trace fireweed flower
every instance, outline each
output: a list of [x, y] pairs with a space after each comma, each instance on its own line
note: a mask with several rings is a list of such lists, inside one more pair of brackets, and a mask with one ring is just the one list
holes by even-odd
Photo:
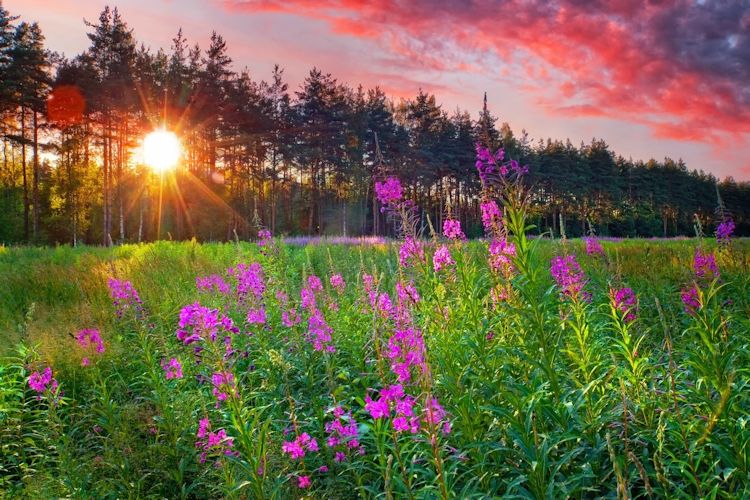
[[179, 327], [176, 333], [176, 337], [186, 345], [199, 341], [209, 339], [214, 343], [220, 334], [228, 336], [230, 334], [239, 332], [239, 329], [235, 327], [231, 319], [221, 314], [218, 309], [212, 309], [202, 306], [196, 302], [196, 303], [183, 307], [179, 316]]
[[623, 314], [623, 319], [626, 323], [630, 323], [636, 319], [637, 305], [637, 300], [632, 288], [627, 288], [615, 289], [610, 289], [610, 299], [613, 306]]
[[37, 393], [37, 399], [41, 400], [43, 394], [47, 393], [52, 397], [53, 404], [57, 405], [58, 399], [63, 393], [59, 389], [58, 381], [53, 377], [53, 373], [51, 367], [46, 367], [43, 372], [35, 371], [29, 375], [28, 386]]
[[694, 255], [693, 264], [694, 272], [697, 278], [702, 279], [711, 280], [719, 277], [719, 271], [713, 254], [703, 254], [697, 248]]
[[254, 263], [247, 265], [241, 263], [234, 267], [228, 269], [228, 274], [237, 280], [236, 291], [239, 303], [245, 303], [250, 295], [254, 297], [256, 301], [260, 301], [266, 288], [263, 270], [259, 263]]
[[387, 178], [384, 182], [375, 182], [375, 191], [377, 199], [384, 205], [391, 205], [399, 202], [402, 198], [402, 187], [398, 178], [392, 176]]
[[689, 314], [695, 314], [701, 307], [699, 296], [699, 292], [695, 286], [692, 286], [688, 288], [684, 288], [681, 292], [681, 299], [683, 303], [685, 312]]
[[129, 281], [123, 281], [112, 278], [108, 279], [108, 285], [115, 309], [116, 316], [121, 319], [128, 310], [132, 310], [138, 317], [142, 316], [143, 312], [142, 302], [137, 292], [133, 286]]
[[75, 337], [78, 343], [82, 348], [86, 349], [93, 345], [97, 353], [101, 354], [105, 352], [105, 348], [99, 330], [95, 329], [86, 329], [79, 331]]
[[261, 229], [258, 233], [258, 246], [261, 247], [267, 246], [268, 244], [272, 242], [272, 234], [269, 230], [265, 229]]
[[178, 359], [174, 358], [170, 358], [172, 359], [162, 361], [161, 365], [164, 371], [166, 379], [178, 379], [183, 378], [182, 366]]
[[330, 277], [330, 283], [333, 288], [340, 294], [344, 292], [346, 284], [341, 274], [335, 274]]
[[318, 351], [335, 352], [335, 347], [332, 343], [332, 336], [333, 330], [326, 322], [320, 310], [315, 309], [311, 314], [308, 323], [308, 339], [313, 345], [314, 350]]
[[311, 486], [311, 481], [310, 477], [306, 475], [303, 475], [298, 477], [298, 487], [301, 489], [305, 489]]
[[420, 242], [419, 242], [409, 235], [404, 241], [399, 250], [399, 262], [401, 266], [405, 268], [410, 266], [411, 260], [415, 259], [423, 262], [425, 258], [424, 250]]
[[516, 256], [516, 248], [514, 244], [503, 238], [499, 239], [494, 239], [489, 246], [489, 263], [492, 270], [500, 273], [507, 277], [513, 274], [515, 267], [512, 262], [512, 258]]
[[346, 458], [345, 450], [352, 450], [357, 449], [362, 455], [364, 452], [364, 448], [359, 442], [358, 437], [358, 426], [350, 411], [345, 413], [341, 406], [336, 406], [332, 412], [335, 419], [325, 424], [325, 429], [327, 434], [326, 447], [337, 449], [336, 454], [337, 462], [343, 462]]
[[481, 216], [484, 229], [487, 234], [492, 234], [495, 229], [499, 227], [502, 222], [502, 213], [496, 202], [492, 200], [481, 203], [480, 207], [481, 209]]
[[727, 218], [718, 225], [715, 233], [717, 241], [722, 244], [726, 244], [729, 243], [730, 239], [734, 232], [735, 228], [735, 223], [731, 218]]
[[429, 427], [436, 428], [442, 424], [442, 430], [443, 434], [449, 434], [451, 430], [451, 425], [446, 419], [446, 412], [436, 398], [432, 398], [427, 401], [427, 405], [424, 409], [424, 421]]
[[591, 297], [588, 293], [583, 291], [583, 288], [586, 283], [585, 275], [576, 260], [574, 255], [567, 255], [565, 256], [558, 256], [552, 259], [551, 264], [550, 271], [557, 285], [561, 290], [564, 295], [573, 298], [581, 298], [586, 301]]
[[[232, 437], [227, 436], [225, 429], [220, 429], [216, 432], [211, 432], [211, 425], [209, 419], [205, 418], [199, 421], [199, 427], [197, 432], [195, 445], [201, 452], [199, 459], [201, 463], [205, 463], [208, 456], [216, 456], [217, 458], [221, 456], [239, 456], [238, 452], [232, 450], [234, 442]], [[217, 460], [216, 465], [221, 463]]]
[[426, 370], [424, 341], [420, 330], [413, 328], [405, 328], [394, 332], [389, 339], [388, 345], [385, 355], [391, 362], [391, 370], [397, 377], [400, 383], [410, 383], [412, 374], [411, 369], [416, 368], [423, 374]]
[[265, 308], [261, 307], [257, 309], [250, 309], [247, 314], [247, 322], [250, 324], [254, 324], [265, 325], [267, 321], [266, 313]]
[[[476, 145], [477, 159], [475, 165], [481, 180], [483, 184], [487, 182], [488, 175], [495, 171], [498, 164], [504, 160], [504, 151], [502, 148], [497, 150], [494, 156], [488, 148], [482, 146], [478, 142]], [[507, 168], [505, 170], [507, 174]]]
[[464, 239], [466, 238], [464, 234], [461, 229], [460, 221], [453, 219], [445, 219], [443, 223], [443, 232], [444, 236], [450, 239]]
[[604, 250], [601, 244], [598, 239], [592, 238], [585, 238], [586, 253], [590, 256], [604, 256]]
[[303, 458], [306, 454], [306, 452], [318, 452], [319, 448], [316, 440], [312, 438], [306, 433], [302, 433], [292, 441], [284, 442], [282, 445], [282, 451], [290, 456], [290, 458], [294, 460]]
[[234, 375], [230, 372], [216, 372], [212, 375], [213, 395], [217, 398], [216, 407], [218, 408], [221, 402], [225, 401], [229, 396], [235, 394], [235, 388]]
[[231, 291], [230, 285], [220, 276], [216, 274], [214, 274], [204, 277], [196, 277], [196, 288], [200, 291], [209, 292], [216, 291], [223, 295], [228, 295]]

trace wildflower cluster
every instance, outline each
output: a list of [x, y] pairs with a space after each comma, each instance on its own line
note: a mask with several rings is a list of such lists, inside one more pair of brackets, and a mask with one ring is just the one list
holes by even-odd
[[715, 233], [717, 241], [721, 244], [728, 244], [733, 234], [735, 229], [735, 223], [731, 218], [727, 218], [718, 225]]
[[51, 367], [46, 367], [43, 372], [35, 371], [31, 373], [28, 380], [28, 384], [31, 389], [37, 393], [37, 399], [41, 401], [43, 393], [49, 395], [52, 399], [53, 404], [56, 404], [62, 394], [62, 391], [60, 391], [58, 382], [54, 377]]
[[228, 317], [221, 314], [219, 310], [202, 306], [196, 302], [196, 303], [183, 307], [179, 315], [179, 327], [176, 333], [177, 338], [186, 345], [208, 339], [212, 342], [215, 342], [219, 336], [223, 336], [225, 342], [229, 343], [229, 335], [238, 333], [239, 329], [235, 327], [233, 321]]
[[312, 344], [315, 351], [335, 352], [335, 346], [332, 339], [333, 330], [327, 322], [322, 312], [317, 306], [316, 293], [323, 293], [323, 286], [319, 277], [312, 275], [308, 277], [306, 285], [301, 289], [301, 305], [308, 313], [308, 328], [306, 336], [307, 340]]
[[575, 299], [579, 299], [588, 300], [591, 295], [583, 290], [587, 280], [580, 266], [576, 260], [574, 255], [566, 255], [564, 256], [557, 256], [552, 259], [551, 264], [550, 271], [558, 287], [560, 288], [563, 295]]
[[595, 238], [590, 237], [585, 239], [586, 252], [590, 256], [604, 256], [604, 250], [599, 240]]
[[118, 318], [122, 318], [127, 311], [131, 311], [135, 314], [136, 318], [141, 318], [144, 313], [142, 302], [137, 292], [131, 283], [127, 281], [110, 278], [108, 281], [108, 286], [115, 309], [115, 313]]
[[451, 267], [455, 265], [455, 262], [452, 257], [449, 250], [446, 245], [442, 245], [438, 247], [433, 256], [433, 267], [435, 272], [438, 272], [442, 269]]
[[[392, 176], [387, 178], [384, 182], [375, 182], [375, 191], [377, 199], [385, 206], [391, 206], [396, 204], [402, 200], [402, 188], [399, 179]], [[385, 207], [380, 210], [385, 212]]]
[[[90, 347], [94, 347], [94, 349], [97, 354], [101, 354], [105, 352], [105, 347], [101, 336], [99, 330], [95, 329], [85, 329], [78, 332], [75, 337], [77, 342], [84, 350], [88, 350]], [[81, 366], [87, 366], [91, 363], [88, 357], [84, 356], [81, 361]]]
[[454, 240], [460, 240], [467, 239], [461, 228], [460, 221], [450, 218], [448, 218], [443, 221], [443, 235], [448, 238]]
[[295, 460], [304, 458], [307, 452], [315, 453], [319, 451], [318, 442], [307, 433], [302, 433], [292, 441], [283, 442], [282, 451], [290, 456], [291, 459]]
[[164, 371], [166, 379], [179, 379], [183, 377], [182, 366], [177, 358], [170, 358], [172, 359], [162, 361], [161, 366]]
[[423, 246], [417, 239], [409, 235], [402, 244], [399, 250], [399, 262], [402, 267], [406, 268], [410, 266], [415, 260], [421, 262], [425, 261], [425, 255]]
[[196, 277], [196, 286], [199, 291], [207, 292], [211, 292], [215, 291], [223, 295], [229, 295], [231, 292], [231, 286], [219, 275], [214, 274], [204, 277]]
[[334, 460], [338, 463], [346, 461], [347, 457], [347, 451], [355, 450], [358, 454], [362, 455], [365, 453], [364, 446], [360, 444], [359, 439], [358, 424], [350, 412], [345, 412], [341, 406], [336, 406], [332, 411], [334, 419], [325, 424], [325, 430], [327, 434], [326, 446], [334, 450]]
[[636, 319], [637, 307], [637, 300], [635, 294], [631, 288], [627, 287], [623, 288], [610, 290], [610, 299], [613, 307], [622, 313], [622, 318], [626, 323], [630, 323]]
[[[196, 436], [197, 438], [195, 444], [196, 448], [200, 450], [200, 462], [205, 463], [208, 457], [235, 456], [240, 456], [237, 452], [233, 450], [234, 443], [234, 439], [228, 436], [224, 429], [220, 429], [215, 432], [211, 432], [211, 424], [209, 418], [204, 418], [199, 421], [199, 426]], [[215, 465], [219, 466], [221, 462], [217, 460]]]
[[483, 201], [480, 205], [482, 223], [486, 234], [494, 234], [498, 233], [502, 223], [502, 213], [496, 202], [492, 199], [487, 201]]

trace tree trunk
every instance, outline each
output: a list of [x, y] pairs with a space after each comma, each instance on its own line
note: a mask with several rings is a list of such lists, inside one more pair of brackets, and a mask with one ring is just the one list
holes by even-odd
[[39, 196], [39, 165], [38, 142], [38, 114], [35, 109], [33, 112], [33, 177], [32, 186], [33, 208], [33, 239], [36, 241], [39, 235], [39, 221], [40, 217]]
[[24, 238], [27, 243], [29, 240], [29, 217], [30, 207], [26, 166], [26, 158], [25, 115], [26, 112], [24, 106], [21, 109], [21, 138], [22, 160], [22, 170], [23, 192], [24, 214]]

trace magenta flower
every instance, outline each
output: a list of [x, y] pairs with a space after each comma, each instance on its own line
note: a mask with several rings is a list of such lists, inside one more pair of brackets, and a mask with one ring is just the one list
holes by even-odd
[[217, 399], [216, 407], [218, 408], [221, 402], [225, 401], [229, 395], [235, 395], [235, 388], [234, 375], [230, 372], [215, 372], [212, 376], [213, 394]]
[[622, 288], [617, 290], [613, 289], [610, 290], [610, 299], [615, 308], [623, 314], [623, 320], [627, 323], [634, 321], [636, 317], [637, 300], [632, 288]]
[[424, 356], [425, 352], [424, 341], [421, 333], [418, 329], [412, 328], [405, 328], [394, 332], [389, 339], [388, 347], [385, 353], [386, 357], [391, 360], [391, 370], [397, 377], [400, 383], [409, 383], [411, 380], [411, 369], [416, 368], [423, 373], [426, 369], [425, 360]]
[[257, 309], [250, 309], [247, 314], [247, 322], [250, 324], [255, 324], [264, 325], [267, 321], [266, 313], [265, 308], [261, 307]]
[[450, 239], [464, 239], [466, 238], [464, 234], [461, 229], [460, 221], [453, 219], [445, 219], [443, 223], [443, 232], [444, 236]]
[[335, 347], [332, 343], [332, 336], [333, 330], [326, 322], [320, 310], [315, 309], [310, 316], [308, 322], [308, 337], [314, 348], [314, 350], [319, 351], [325, 350], [328, 352], [335, 352]]
[[202, 306], [198, 302], [184, 307], [180, 311], [178, 327], [176, 334], [177, 338], [186, 345], [196, 342], [208, 339], [214, 343], [219, 335], [219, 334], [226, 335], [239, 332], [239, 329], [235, 327], [231, 319], [221, 314], [218, 309], [212, 309]]
[[112, 278], [108, 279], [108, 285], [115, 309], [116, 316], [120, 318], [129, 310], [133, 310], [137, 317], [141, 317], [144, 313], [141, 300], [137, 292], [133, 286], [129, 281], [123, 281]]
[[272, 232], [266, 229], [262, 229], [258, 231], [258, 246], [261, 247], [267, 246], [268, 244], [272, 242]]
[[574, 255], [567, 255], [565, 256], [558, 256], [552, 259], [551, 264], [550, 271], [557, 285], [565, 296], [576, 298], [580, 297], [587, 301], [590, 298], [589, 294], [583, 291], [586, 280], [585, 275], [576, 260]]
[[340, 294], [344, 292], [346, 284], [341, 274], [335, 274], [330, 277], [330, 283], [333, 288]]
[[404, 241], [399, 250], [399, 262], [402, 267], [409, 267], [411, 259], [416, 259], [420, 261], [424, 261], [425, 256], [423, 248], [420, 242], [419, 242], [409, 235]]
[[358, 439], [358, 426], [350, 411], [345, 413], [341, 406], [337, 406], [332, 411], [334, 417], [333, 421], [325, 423], [325, 429], [327, 434], [326, 445], [330, 448], [336, 448], [341, 447], [343, 451], [340, 450], [336, 451], [336, 456], [342, 455], [343, 459], [336, 461], [341, 462], [346, 456], [344, 451], [348, 449], [361, 448]]
[[365, 398], [365, 410], [370, 414], [373, 419], [388, 418], [390, 414], [390, 409], [388, 404], [388, 400], [381, 395], [380, 399], [376, 400], [371, 399], [368, 393]]
[[399, 179], [392, 176], [387, 178], [384, 182], [375, 182], [375, 191], [377, 199], [384, 205], [389, 205], [397, 203], [402, 199], [402, 188]]
[[697, 278], [711, 280], [719, 277], [719, 271], [713, 253], [707, 254], [700, 253], [700, 250], [696, 249], [694, 256], [693, 264], [694, 272]]
[[501, 239], [494, 239], [489, 246], [489, 261], [490, 267], [493, 271], [502, 273], [504, 276], [508, 277], [512, 275], [515, 270], [515, 267], [511, 259], [516, 256], [516, 248], [514, 244], [503, 238]]
[[57, 398], [62, 394], [59, 390], [59, 386], [57, 380], [53, 377], [53, 373], [51, 367], [46, 367], [43, 372], [35, 371], [31, 373], [28, 380], [28, 384], [31, 389], [38, 393], [37, 399], [42, 400], [42, 394], [47, 393], [54, 398], [54, 403], [56, 404], [58, 400]]
[[715, 234], [716, 234], [716, 238], [719, 243], [725, 244], [729, 243], [730, 239], [734, 232], [735, 228], [735, 223], [731, 218], [727, 218], [718, 225]]
[[694, 285], [692, 287], [681, 290], [681, 299], [684, 305], [685, 312], [689, 314], [695, 314], [701, 307], [698, 290]]
[[316, 452], [319, 450], [317, 442], [314, 438], [311, 438], [308, 433], [303, 433], [298, 436], [292, 441], [282, 443], [282, 451], [287, 454], [293, 459], [302, 459], [306, 454], [306, 452]]
[[177, 358], [170, 358], [172, 359], [162, 361], [161, 365], [164, 371], [166, 379], [178, 379], [183, 378], [182, 366]]
[[604, 256], [604, 250], [601, 244], [598, 239], [592, 238], [585, 238], [586, 253], [590, 256]]
[[480, 206], [481, 210], [481, 216], [484, 229], [487, 234], [491, 234], [495, 229], [499, 227], [502, 222], [502, 213], [496, 202], [493, 200], [482, 202]]
[[253, 263], [248, 266], [241, 263], [236, 266], [229, 269], [227, 273], [237, 281], [236, 291], [239, 302], [245, 302], [251, 294], [258, 302], [262, 299], [266, 287], [264, 274], [261, 265], [257, 263]]
[[209, 292], [216, 291], [223, 295], [228, 295], [231, 291], [230, 285], [220, 276], [216, 274], [214, 274], [204, 277], [196, 277], [196, 288], [200, 291]]
[[[201, 452], [199, 459], [201, 463], [205, 463], [209, 455], [217, 457], [217, 459], [222, 456], [239, 456], [239, 452], [233, 451], [234, 438], [227, 436], [225, 429], [220, 429], [216, 432], [212, 432], [210, 421], [206, 418], [199, 420], [199, 427], [196, 435], [197, 439], [195, 445]], [[216, 465], [221, 463], [217, 460]]]
[[81, 347], [85, 349], [91, 346], [95, 346], [96, 353], [102, 354], [105, 350], [104, 344], [98, 329], [85, 329], [80, 331], [79, 331], [75, 338]]
[[303, 475], [298, 477], [298, 487], [301, 489], [305, 489], [310, 487], [311, 485], [311, 481], [310, 477], [306, 475]]

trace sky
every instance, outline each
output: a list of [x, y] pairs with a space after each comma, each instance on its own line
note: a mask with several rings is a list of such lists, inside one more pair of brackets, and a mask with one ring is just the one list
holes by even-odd
[[524, 128], [531, 138], [570, 139], [575, 144], [602, 137], [617, 154], [637, 160], [682, 158], [690, 169], [703, 170], [720, 178], [731, 176], [738, 180], [750, 180], [750, 0], [552, 0], [227, 0], [133, 0], [114, 2], [95, 0], [0, 0], [6, 9], [23, 20], [39, 22], [50, 49], [72, 57], [88, 48], [84, 19], [94, 22], [105, 5], [117, 7], [138, 41], [153, 49], [168, 48], [179, 27], [191, 43], [206, 48], [213, 29], [225, 38], [236, 70], [247, 68], [254, 79], [269, 79], [274, 63], [282, 65], [291, 90], [296, 90], [313, 66], [352, 86], [381, 87], [395, 99], [414, 97], [420, 88], [433, 94], [449, 114], [459, 107], [477, 117], [486, 91], [491, 112], [518, 134]]

